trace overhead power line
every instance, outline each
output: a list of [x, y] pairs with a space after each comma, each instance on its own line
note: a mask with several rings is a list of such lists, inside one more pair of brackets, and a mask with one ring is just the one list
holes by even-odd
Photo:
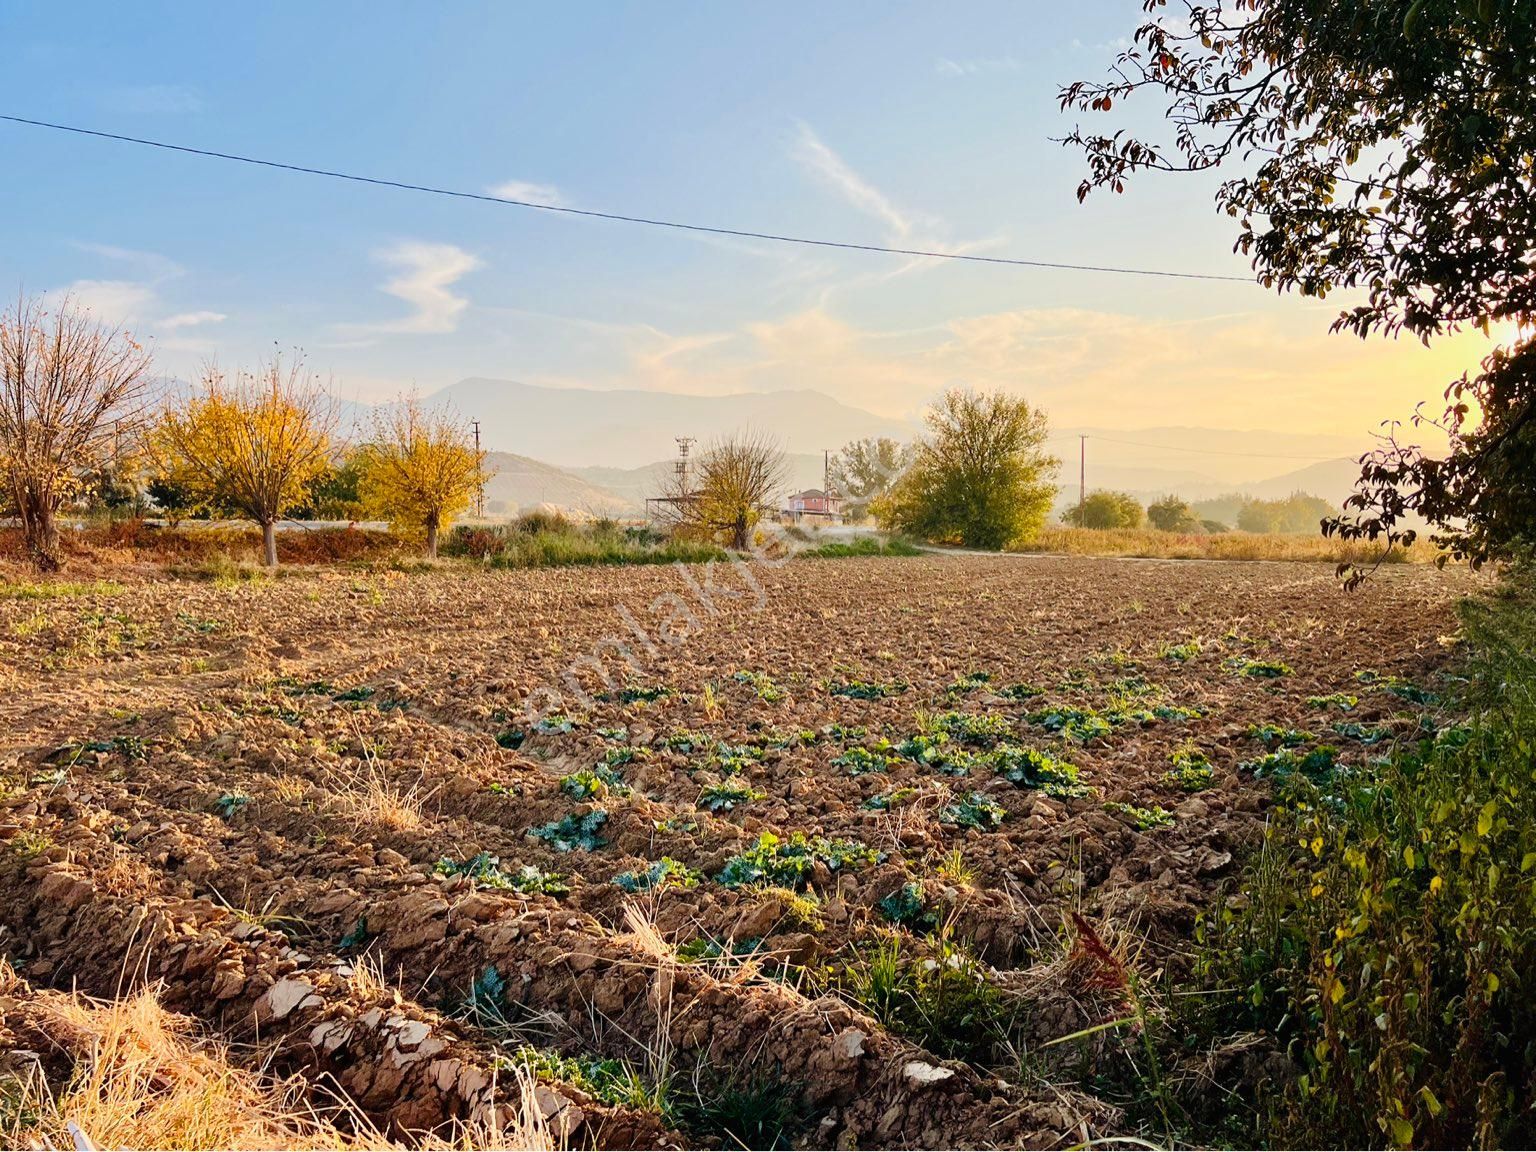
[[394, 189], [584, 217], [686, 231], [816, 247], [978, 263], [1124, 275], [1254, 284], [1250, 277], [1160, 269], [1107, 266], [900, 248], [704, 225], [618, 213], [547, 204], [494, 195], [367, 176], [199, 148], [10, 115], [0, 114], [0, 121], [216, 159]]

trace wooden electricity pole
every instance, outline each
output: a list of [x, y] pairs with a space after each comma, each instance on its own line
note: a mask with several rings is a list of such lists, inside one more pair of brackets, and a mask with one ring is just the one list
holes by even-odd
[[1084, 527], [1086, 489], [1086, 435], [1080, 435], [1080, 476], [1079, 527]]
[[[484, 501], [485, 487], [482, 471], [482, 478], [478, 484], [476, 503], [476, 518], [484, 520]], [[472, 422], [476, 460], [481, 461], [481, 427], [479, 419]]]

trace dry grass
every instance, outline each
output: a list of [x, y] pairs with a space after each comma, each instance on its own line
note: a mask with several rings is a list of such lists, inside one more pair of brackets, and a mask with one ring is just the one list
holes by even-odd
[[[1216, 534], [1171, 533], [1153, 529], [1088, 529], [1065, 526], [1046, 526], [1035, 540], [1012, 550], [1025, 552], [1082, 555], [1123, 556], [1162, 559], [1201, 559], [1259, 561], [1309, 561], [1374, 564], [1383, 550], [1378, 545], [1341, 541], [1310, 534], [1264, 534], [1235, 531]], [[1430, 563], [1438, 552], [1430, 542], [1420, 539], [1408, 551], [1396, 550], [1388, 557], [1386, 563]]]
[[[315, 1149], [338, 1150], [395, 1149], [408, 1147], [388, 1138], [345, 1100], [322, 1110], [308, 1100], [301, 1080], [276, 1081], [232, 1064], [224, 1047], [195, 1034], [191, 1020], [165, 1010], [148, 989], [119, 1001], [108, 1002], [44, 992], [35, 1001], [35, 1023], [73, 1061], [74, 1073], [61, 1091], [51, 1091], [40, 1072], [12, 1084], [9, 1114], [18, 1119], [12, 1129], [0, 1131], [0, 1139], [8, 1147], [131, 1149]], [[446, 1137], [427, 1136], [409, 1146], [437, 1149], [505, 1148], [551, 1150], [559, 1146], [535, 1096], [536, 1080], [524, 1069], [507, 1070], [502, 1101], [487, 1114], [452, 1128]]]
[[407, 787], [393, 780], [358, 731], [363, 750], [363, 760], [355, 771], [333, 773], [328, 781], [332, 801], [359, 826], [383, 827], [397, 832], [411, 832], [423, 824], [425, 805], [435, 791], [422, 794], [420, 781]]

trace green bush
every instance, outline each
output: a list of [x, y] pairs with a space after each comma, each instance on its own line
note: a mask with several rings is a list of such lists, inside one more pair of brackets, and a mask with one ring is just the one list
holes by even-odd
[[1327, 796], [1310, 779], [1302, 757], [1287, 752], [1291, 797], [1275, 814], [1263, 851], [1241, 878], [1245, 901], [1226, 904], [1202, 929], [1201, 975], [1208, 994], [1179, 1000], [1200, 1009], [1195, 1030], [1204, 1035], [1266, 1034], [1294, 1059], [1293, 1074], [1267, 1109], [1253, 1113], [1251, 1139], [1270, 1146], [1528, 1147], [1536, 1143], [1536, 764], [1536, 591], [1524, 575], [1514, 592], [1463, 608], [1472, 679], [1470, 724], [1402, 749], [1367, 769], [1326, 778]]

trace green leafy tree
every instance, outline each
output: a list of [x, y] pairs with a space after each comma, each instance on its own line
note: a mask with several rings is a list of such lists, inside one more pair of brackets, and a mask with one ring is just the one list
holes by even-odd
[[352, 451], [331, 463], [308, 484], [303, 501], [290, 511], [293, 519], [354, 522], [364, 517], [364, 505], [360, 490], [363, 473], [363, 459], [361, 451]]
[[1052, 478], [1060, 461], [1043, 451], [1047, 432], [1046, 415], [1019, 396], [954, 389], [945, 393], [926, 413], [929, 435], [916, 444], [912, 463], [886, 496], [876, 501], [874, 510], [883, 525], [926, 539], [959, 543], [969, 547], [998, 549], [1031, 540], [1044, 524], [1057, 490]]
[[1148, 520], [1157, 529], [1169, 532], [1197, 532], [1201, 530], [1201, 523], [1188, 503], [1179, 497], [1170, 494], [1148, 505], [1146, 512]]
[[1296, 492], [1284, 499], [1276, 500], [1249, 499], [1239, 507], [1237, 517], [1237, 527], [1245, 532], [1299, 534], [1317, 531], [1320, 524], [1338, 511], [1327, 500], [1302, 492]]
[[1063, 521], [1074, 526], [1095, 529], [1137, 528], [1142, 524], [1143, 510], [1139, 502], [1128, 493], [1105, 490], [1095, 490], [1063, 513]]
[[888, 492], [911, 461], [915, 449], [885, 436], [852, 441], [831, 459], [830, 480], [844, 500], [843, 510], [847, 519], [860, 520], [869, 514], [871, 504]]
[[1074, 129], [1064, 141], [1083, 150], [1090, 168], [1078, 197], [1104, 187], [1119, 193], [1140, 170], [1201, 171], [1227, 164], [1239, 166], [1216, 192], [1217, 208], [1238, 223], [1237, 249], [1250, 257], [1263, 286], [1320, 298], [1337, 289], [1357, 290], [1332, 327], [1361, 336], [1410, 334], [1426, 343], [1461, 329], [1507, 323], [1518, 334], [1446, 389], [1444, 415], [1414, 417], [1441, 427], [1451, 442], [1448, 454], [1432, 456], [1393, 427], [1379, 448], [1363, 456], [1360, 485], [1325, 532], [1392, 543], [1412, 542], [1406, 519], [1416, 512], [1436, 525], [1436, 542], [1475, 563], [1512, 553], [1536, 534], [1536, 214], [1532, 158], [1536, 151], [1536, 14], [1526, 0], [1192, 0], [1168, 15], [1165, 0], [1143, 0], [1148, 15], [1104, 82], [1074, 82], [1059, 93], [1063, 108], [1104, 115], [1143, 92], [1165, 111], [1168, 135], [1142, 138], [1115, 130]]

